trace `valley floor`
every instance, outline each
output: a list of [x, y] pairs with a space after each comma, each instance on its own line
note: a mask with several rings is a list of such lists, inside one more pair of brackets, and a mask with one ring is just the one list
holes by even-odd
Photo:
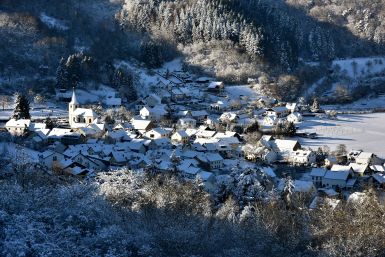
[[333, 149], [339, 144], [345, 144], [350, 149], [369, 151], [375, 153], [380, 157], [385, 157], [385, 113], [375, 113], [371, 114], [358, 114], [338, 115], [337, 120], [324, 120], [316, 118], [307, 118], [304, 122], [299, 125], [300, 129], [300, 132], [315, 132], [319, 135], [317, 139], [300, 138], [302, 145], [306, 147], [312, 147], [315, 151], [318, 147], [326, 145]]

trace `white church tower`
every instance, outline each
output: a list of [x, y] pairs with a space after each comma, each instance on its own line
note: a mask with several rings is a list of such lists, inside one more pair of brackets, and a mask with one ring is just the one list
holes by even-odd
[[79, 108], [79, 103], [76, 97], [75, 89], [73, 89], [73, 92], [71, 102], [69, 104], [69, 123], [72, 128], [73, 124], [77, 121], [73, 120], [75, 119], [75, 116], [73, 115], [76, 109]]

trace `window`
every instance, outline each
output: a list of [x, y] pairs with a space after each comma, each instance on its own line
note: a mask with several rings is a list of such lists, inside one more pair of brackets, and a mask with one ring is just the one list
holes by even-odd
[[53, 161], [57, 161], [57, 156], [53, 156]]
[[93, 120], [89, 119], [89, 123], [93, 122], [91, 121]]

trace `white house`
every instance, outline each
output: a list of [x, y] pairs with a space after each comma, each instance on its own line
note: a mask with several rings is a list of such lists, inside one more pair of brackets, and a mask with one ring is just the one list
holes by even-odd
[[299, 149], [290, 153], [289, 161], [293, 163], [293, 164], [302, 165], [309, 165], [316, 162], [316, 155], [313, 151], [307, 150], [303, 150]]
[[297, 151], [297, 150], [301, 149], [301, 146], [297, 140], [286, 140], [276, 139], [273, 141], [269, 141], [268, 143], [272, 148], [273, 150], [277, 152], [277, 155], [278, 159], [287, 158], [290, 156], [291, 152]]
[[158, 128], [154, 128], [144, 134], [145, 136], [146, 137], [152, 139], [169, 138], [172, 130], [170, 129]]
[[330, 171], [327, 171], [325, 175], [322, 180], [322, 186], [325, 187], [329, 187], [336, 188], [334, 187], [345, 188], [349, 187], [353, 184], [352, 181], [348, 181], [349, 177], [353, 174], [353, 170], [350, 166], [338, 165], [333, 165]]
[[185, 144], [189, 142], [189, 138], [190, 138], [188, 134], [183, 130], [181, 130], [176, 132], [172, 135], [171, 140], [174, 142], [182, 143]]
[[263, 120], [263, 125], [266, 126], [273, 126], [277, 124], [278, 122], [278, 117], [274, 115], [275, 116], [265, 116]]
[[208, 85], [207, 89], [209, 92], [213, 92], [217, 93], [222, 91], [224, 88], [224, 84], [223, 82], [215, 81], [217, 82], [212, 82]]
[[302, 122], [303, 118], [301, 114], [298, 112], [294, 112], [290, 114], [289, 114], [286, 119], [287, 119], [288, 122], [297, 123], [298, 123]]
[[65, 156], [62, 154], [55, 151], [47, 150], [40, 154], [39, 155], [39, 163], [43, 165], [45, 167], [49, 169], [51, 169], [54, 167], [55, 163], [62, 161], [65, 159]]
[[381, 164], [381, 162], [377, 156], [375, 154], [367, 152], [361, 152], [356, 158], [356, 160], [355, 160], [357, 164], [364, 165]]
[[346, 188], [347, 186], [347, 182], [350, 174], [349, 171], [345, 170], [346, 171], [331, 171], [331, 170], [326, 172], [324, 177], [322, 179], [322, 186], [325, 187], [331, 187], [333, 188], [337, 187], [342, 188]]
[[322, 168], [312, 168], [310, 175], [314, 184], [314, 185], [318, 187], [322, 185], [322, 180], [325, 175], [327, 171], [326, 169]]
[[198, 122], [194, 119], [190, 118], [182, 118], [178, 120], [177, 124], [178, 128], [184, 129], [191, 128], [195, 128], [197, 123]]
[[163, 117], [167, 115], [168, 112], [166, 111], [164, 106], [162, 105], [158, 105], [152, 108], [147, 106], [143, 107], [140, 111], [140, 116], [144, 119], [160, 121]]
[[27, 132], [28, 132], [31, 122], [29, 119], [20, 119], [18, 120], [14, 119], [10, 119], [5, 125], [5, 127], [9, 133], [15, 136], [18, 136], [23, 135]]
[[73, 90], [73, 93], [71, 101], [69, 104], [69, 123], [72, 129], [73, 128], [85, 127], [88, 125], [93, 123], [96, 118], [97, 120], [97, 115], [92, 109], [82, 108], [81, 108], [76, 96], [75, 90]]

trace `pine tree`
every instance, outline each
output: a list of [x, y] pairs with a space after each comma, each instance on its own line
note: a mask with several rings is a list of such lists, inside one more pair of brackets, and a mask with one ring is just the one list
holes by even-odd
[[31, 117], [29, 111], [29, 101], [26, 96], [21, 94], [18, 94], [16, 95], [15, 106], [16, 104], [12, 118], [17, 119], [15, 120], [22, 119], [30, 119]]
[[313, 103], [311, 109], [312, 112], [319, 112], [320, 110], [320, 105], [317, 98], [314, 98]]
[[63, 57], [60, 61], [59, 65], [56, 72], [57, 86], [60, 88], [65, 88], [69, 87], [69, 80], [68, 71], [66, 66], [66, 62], [64, 58]]

